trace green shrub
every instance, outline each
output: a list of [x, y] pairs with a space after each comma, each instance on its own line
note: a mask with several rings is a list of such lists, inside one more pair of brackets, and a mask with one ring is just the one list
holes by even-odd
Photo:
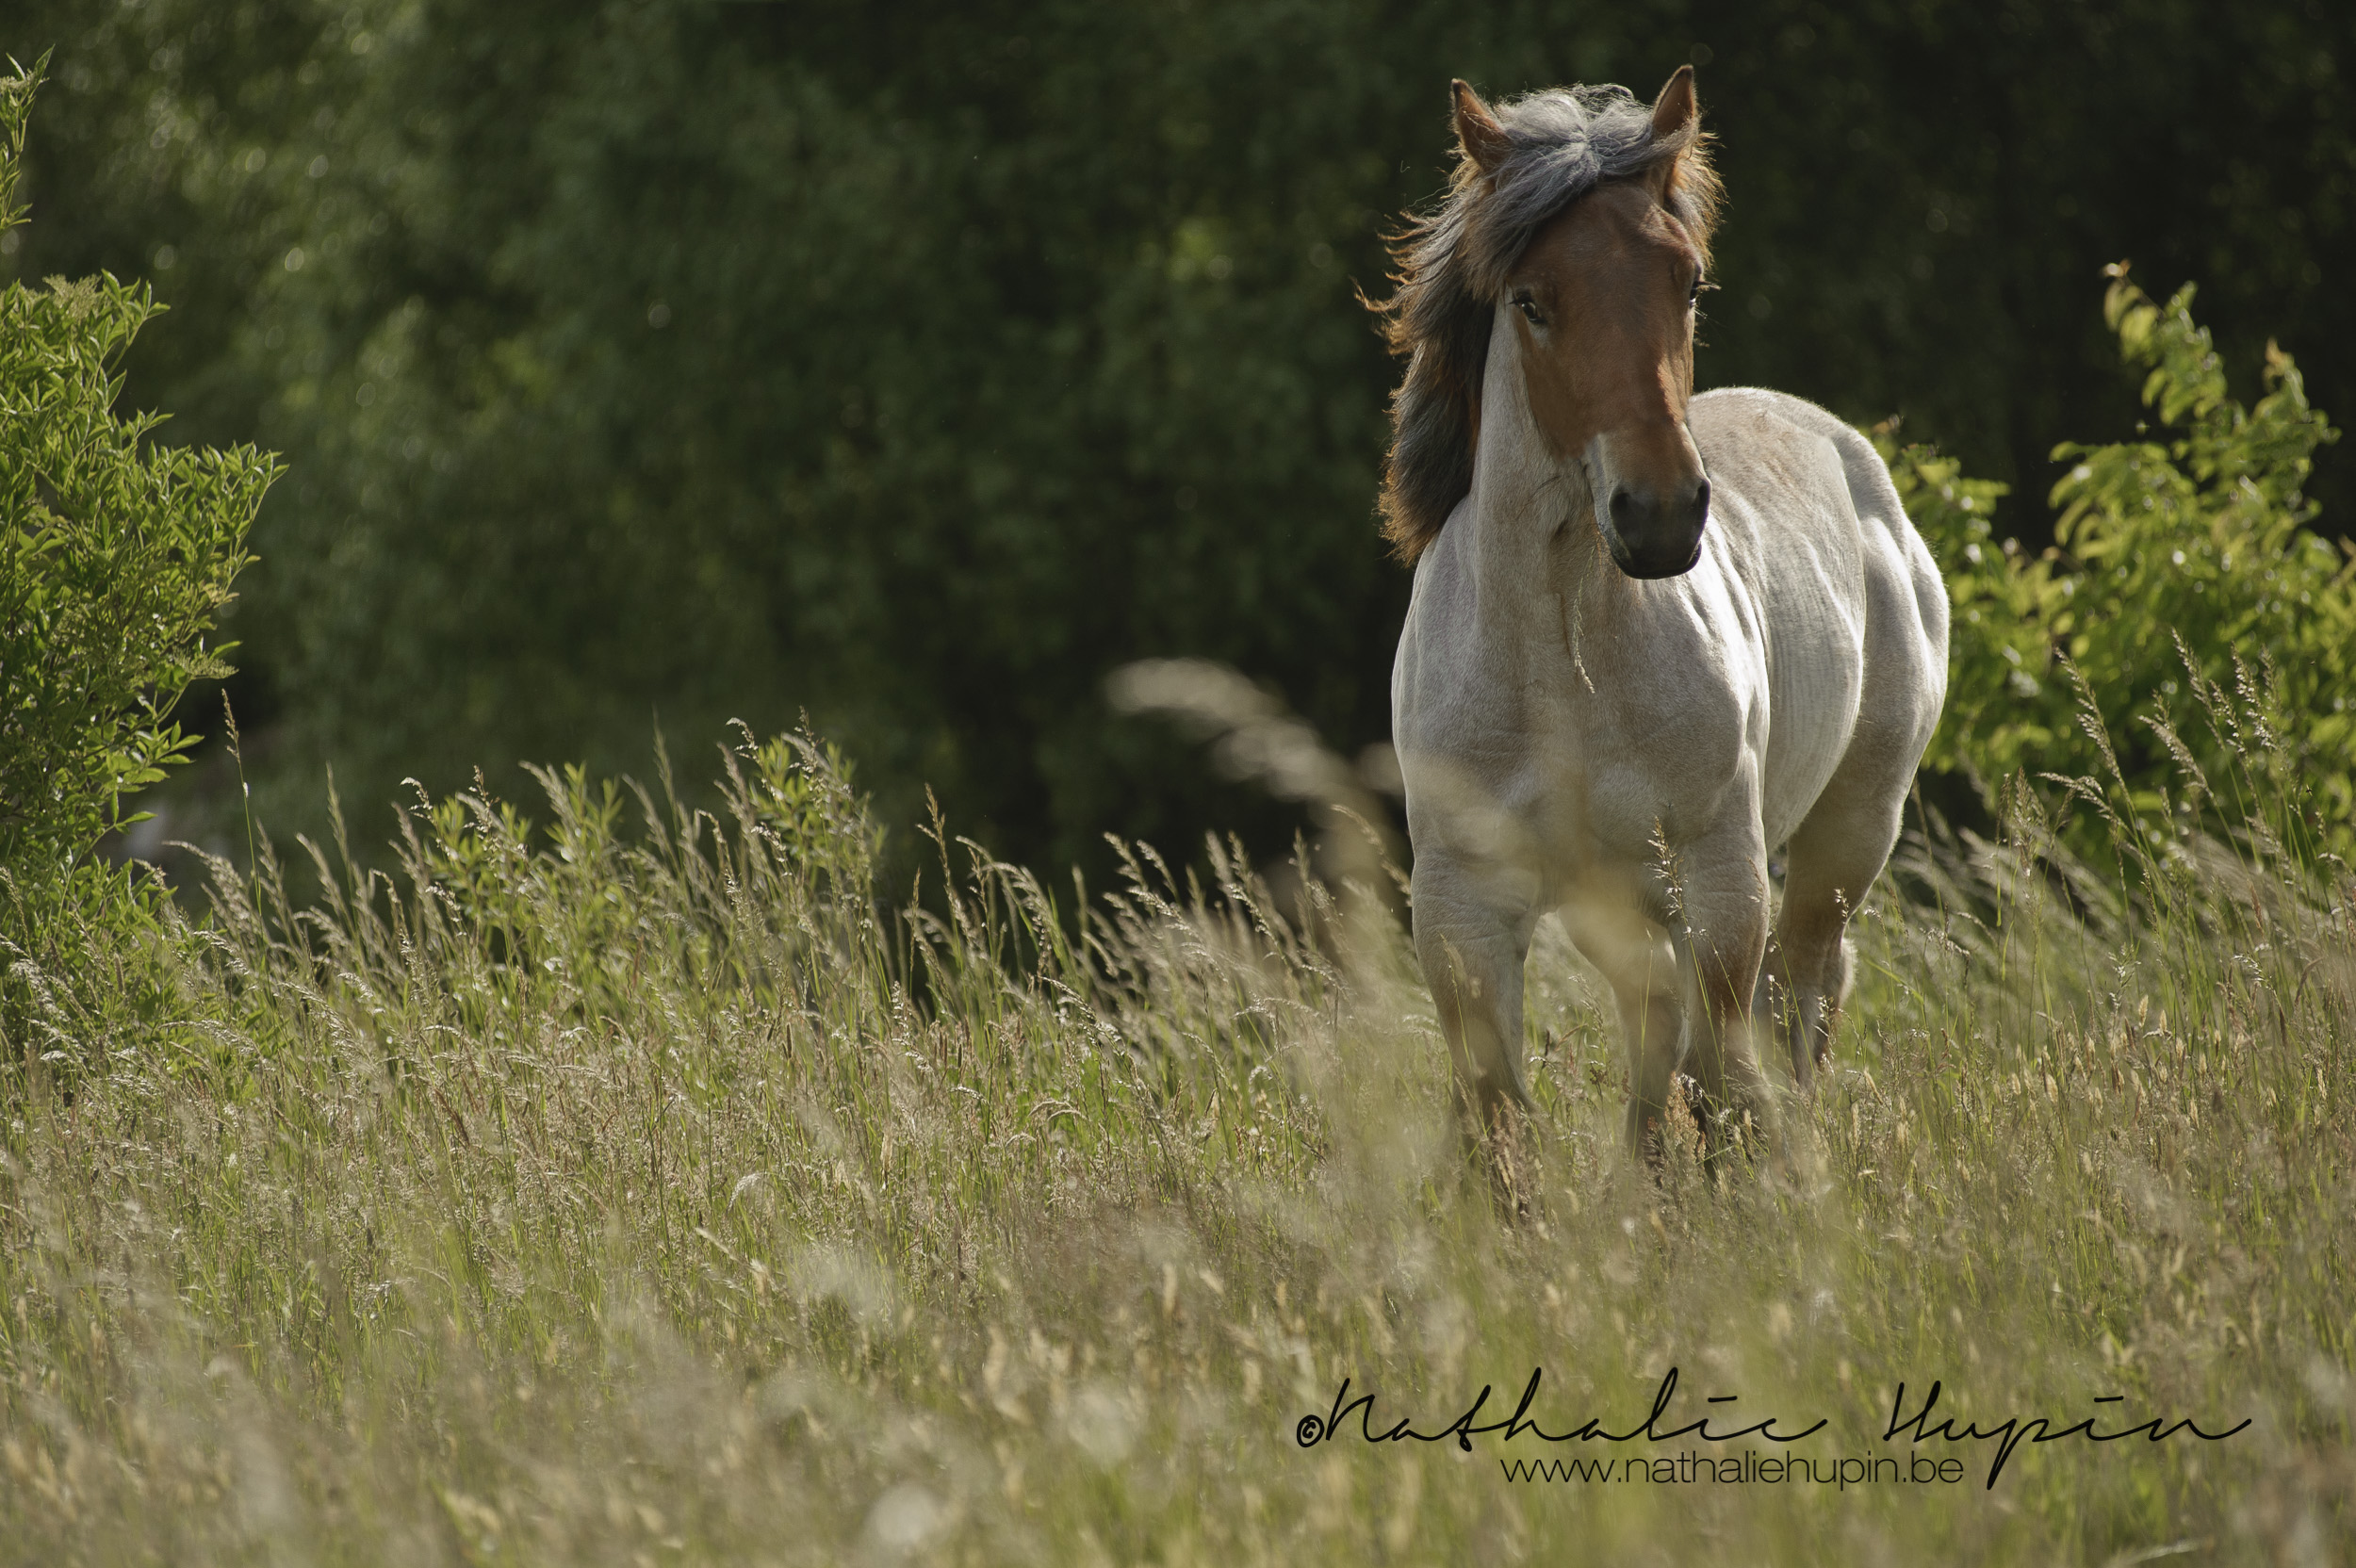
[[1946, 575], [1955, 606], [1949, 704], [1926, 765], [1968, 774], [1983, 791], [2021, 771], [2099, 781], [2149, 826], [2197, 812], [2200, 798], [2235, 777], [2236, 713], [2265, 713], [2282, 745], [2266, 751], [2306, 802], [2308, 830], [2344, 852], [2356, 829], [2356, 715], [2347, 709], [2356, 654], [2356, 554], [2304, 528], [2316, 510], [2301, 494], [2315, 449], [2338, 434], [2310, 404], [2292, 358], [2268, 344], [2260, 400], [2247, 408], [2230, 395], [2220, 357], [2191, 313], [2192, 285], [2160, 306], [2127, 280], [2123, 265], [2113, 269], [2104, 311], [2129, 364], [2146, 371], [2141, 396], [2163, 429], [2111, 446], [2059, 445], [2053, 455], [2074, 465], [2053, 489], [2056, 545], [2034, 555], [1996, 532], [1994, 508], [2005, 486], [1963, 478], [1955, 462], [1923, 446], [1887, 451], [1905, 501]]
[[[159, 311], [148, 288], [106, 276], [0, 289], [0, 875], [1, 1034], [13, 1036], [58, 996], [61, 980], [42, 959], [62, 924], [125, 914], [138, 903], [128, 875], [109, 875], [91, 859], [101, 837], [124, 824], [123, 797], [160, 777], [191, 743], [170, 714], [190, 680], [228, 673], [207, 634], [247, 557], [243, 541], [276, 466], [251, 447], [221, 451], [176, 449], [145, 441], [158, 416], [116, 416], [117, 365], [139, 327]], [[0, 81], [0, 232], [24, 220], [13, 196], [39, 67]]]

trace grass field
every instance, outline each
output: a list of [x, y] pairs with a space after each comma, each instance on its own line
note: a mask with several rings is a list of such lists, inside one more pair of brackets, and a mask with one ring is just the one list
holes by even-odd
[[[1530, 1042], [1543, 1115], [1514, 1167], [1515, 1223], [1455, 1152], [1433, 1016], [1395, 913], [1365, 889], [1288, 905], [1231, 858], [1201, 887], [1141, 851], [1113, 895], [1046, 890], [948, 838], [926, 892], [946, 917], [890, 916], [909, 891], [874, 887], [875, 831], [825, 754], [779, 742], [738, 753], [722, 820], [564, 776], [534, 814], [466, 799], [410, 812], [398, 884], [321, 867], [335, 894], [294, 910], [275, 872], [221, 873], [209, 919], [150, 952], [89, 956], [169, 988], [145, 1016], [85, 1013], [58, 988], [40, 1061], [12, 1068], [0, 1172], [0, 1560], [29, 1562], [1883, 1562], [2334, 1561], [2356, 1521], [2350, 1375], [2356, 888], [2335, 861], [2299, 872], [2262, 825], [2229, 840], [2129, 841], [2107, 874], [2061, 857], [2025, 793], [2005, 843], [1914, 840], [1858, 925], [1860, 978], [1837, 1064], [1776, 1167], [1715, 1186], [1680, 1152], [1656, 1183], [1616, 1147], [1625, 1080], [1606, 1002], [1550, 925], [1533, 960]], [[1988, 1486], [1997, 1441], [1883, 1442], [1901, 1381], [1908, 1419], [1937, 1380], [1939, 1421], [2250, 1424], [2230, 1438], [2025, 1443]], [[1641, 1428], [1671, 1367], [1680, 1380], [1657, 1428], [1825, 1425], [1791, 1445], [1444, 1436], [1485, 1383], [1481, 1424], [1509, 1415], [1535, 1367], [1541, 1427]], [[1342, 1383], [1443, 1441], [1367, 1444], [1356, 1414], [1309, 1448]], [[1610, 1461], [1611, 1479], [1509, 1479], [1509, 1462]], [[1736, 1460], [1754, 1479], [1703, 1479], [1693, 1454]], [[1771, 1482], [1742, 1453], [1810, 1462]], [[1900, 1480], [1918, 1454], [1959, 1479]]]

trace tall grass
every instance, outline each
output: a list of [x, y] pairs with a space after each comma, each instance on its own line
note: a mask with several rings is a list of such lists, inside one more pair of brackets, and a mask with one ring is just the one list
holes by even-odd
[[[1775, 1168], [1715, 1185], [1682, 1152], [1655, 1179], [1616, 1146], [1626, 1080], [1603, 993], [1549, 925], [1532, 962], [1530, 1046], [1541, 1115], [1513, 1173], [1522, 1217], [1505, 1221], [1447, 1126], [1444, 1053], [1399, 923], [1366, 881], [1278, 893], [1229, 847], [1199, 881], [1137, 848], [1112, 895], [1058, 894], [942, 831], [932, 916], [874, 887], [875, 833], [834, 759], [805, 742], [739, 747], [718, 819], [570, 774], [543, 776], [542, 825], [477, 794], [408, 810], [396, 880], [321, 853], [322, 905], [291, 908], [278, 866], [216, 871], [211, 915], [144, 953], [90, 955], [176, 988], [169, 1026], [58, 1015], [11, 1070], [0, 1183], [0, 1559], [30, 1562], [1435, 1561], [2331, 1560], [2351, 1525], [2350, 1036], [2356, 965], [2348, 871], [2291, 842], [2263, 727], [2233, 728], [2264, 800], [2234, 838], [2120, 836], [2109, 873], [2068, 858], [2039, 785], [2020, 790], [2003, 840], [1916, 836], [1859, 923], [1859, 981], [1839, 1058]], [[1962, 1420], [2251, 1421], [2229, 1440], [2027, 1445], [1986, 1485], [1995, 1444], [1930, 1442], [1920, 1452], [1964, 1461], [1956, 1484], [1512, 1482], [1500, 1460], [1736, 1453], [1744, 1446], [1363, 1442], [1356, 1422], [1303, 1449], [1301, 1417], [1330, 1415], [1340, 1382], [1438, 1432], [1489, 1382], [1502, 1417], [1536, 1366], [1543, 1425], [1635, 1427], [1677, 1367], [1675, 1423], [1827, 1425], [1778, 1455], [1881, 1456], [1897, 1384]]]

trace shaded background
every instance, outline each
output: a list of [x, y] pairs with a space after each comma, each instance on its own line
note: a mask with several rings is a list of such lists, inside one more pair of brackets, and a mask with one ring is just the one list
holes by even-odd
[[[125, 400], [174, 412], [165, 438], [274, 447], [291, 466], [265, 509], [229, 632], [243, 643], [232, 685], [260, 818], [278, 833], [319, 828], [329, 763], [367, 842], [403, 778], [525, 795], [518, 759], [646, 773], [657, 719], [692, 779], [733, 716], [767, 732], [809, 718], [849, 751], [895, 829], [920, 817], [929, 783], [958, 828], [1036, 865], [1097, 864], [1106, 830], [1183, 847], [1214, 825], [1274, 848], [1294, 822], [1157, 722], [1112, 715], [1103, 677], [1139, 656], [1208, 656], [1264, 679], [1345, 751], [1382, 739], [1406, 575], [1383, 558], [1371, 511], [1395, 371], [1352, 290], [1385, 291], [1380, 234], [1444, 180], [1451, 74], [1497, 95], [1573, 80], [1621, 80], [1645, 97], [1692, 59], [1730, 196], [1697, 368], [1703, 385], [1764, 383], [1939, 444], [2016, 488], [2002, 531], [2041, 539], [2053, 443], [2125, 435], [2138, 410], [2099, 315], [2101, 264], [2126, 256], [2155, 294], [2192, 278], [2242, 392], [2270, 335], [2298, 356], [2323, 408], [2356, 408], [2348, 278], [2356, 134], [2346, 85], [2356, 8], [2317, 3], [1500, 5], [554, 5], [508, 0], [12, 0], [0, 50], [51, 58], [26, 162], [32, 215], [0, 273], [143, 275], [173, 308], [134, 351]], [[219, 755], [179, 782], [174, 832], [224, 833]], [[2347, 458], [2327, 451], [2313, 484], [2328, 529], [2346, 530]], [[188, 719], [217, 728], [218, 696], [197, 694]]]

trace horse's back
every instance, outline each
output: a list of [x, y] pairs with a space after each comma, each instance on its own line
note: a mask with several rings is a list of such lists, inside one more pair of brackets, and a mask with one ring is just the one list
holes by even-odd
[[1792, 778], [1797, 789], [1768, 789], [1771, 842], [1794, 828], [1836, 774], [1879, 792], [1905, 788], [1937, 722], [1946, 688], [1948, 603], [1939, 572], [1904, 510], [1886, 466], [1866, 436], [1819, 406], [1783, 393], [1738, 387], [1703, 394], [1691, 404], [1690, 423], [1711, 476], [1714, 509], [1749, 518], [1757, 532], [1740, 567], [1761, 597], [1770, 626], [1799, 634], [1771, 637], [1775, 697], [1771, 750], [1791, 751], [1794, 736], [1804, 756], [1771, 759], [1770, 772]]

